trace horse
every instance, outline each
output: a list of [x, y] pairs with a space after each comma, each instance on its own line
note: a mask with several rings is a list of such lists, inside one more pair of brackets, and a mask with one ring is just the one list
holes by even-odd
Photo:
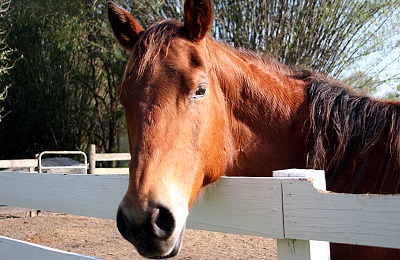
[[[133, 244], [142, 256], [150, 258], [165, 258], [175, 256], [181, 249], [187, 216], [198, 195], [204, 187], [216, 181], [222, 176], [271, 176], [273, 170], [291, 168], [305, 168], [324, 169], [326, 173], [327, 189], [334, 192], [391, 194], [400, 193], [400, 127], [397, 123], [400, 119], [400, 104], [358, 94], [346, 86], [328, 77], [301, 66], [287, 66], [268, 56], [262, 56], [246, 50], [241, 50], [217, 41], [209, 35], [213, 21], [212, 0], [186, 0], [184, 4], [184, 21], [168, 20], [156, 22], [145, 29], [123, 8], [112, 2], [108, 3], [108, 14], [113, 33], [121, 46], [130, 52], [122, 80], [117, 92], [125, 111], [131, 159], [128, 189], [119, 206], [117, 214], [117, 226], [123, 237]], [[331, 259], [400, 259], [400, 250], [331, 243]]]

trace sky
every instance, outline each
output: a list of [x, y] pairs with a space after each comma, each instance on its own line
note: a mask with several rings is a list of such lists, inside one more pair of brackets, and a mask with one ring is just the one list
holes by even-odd
[[[389, 80], [378, 87], [374, 96], [379, 97], [383, 97], [389, 93], [397, 91], [400, 84], [400, 24], [398, 18], [400, 15], [400, 10], [396, 9], [387, 22], [389, 23], [389, 32], [392, 34], [382, 41], [383, 48], [374, 53], [367, 56], [357, 62], [344, 73], [351, 73], [357, 71], [363, 71], [374, 78], [378, 78], [381, 80], [398, 78], [395, 80]], [[386, 32], [380, 35], [388, 35]], [[380, 24], [379, 20], [376, 24]]]

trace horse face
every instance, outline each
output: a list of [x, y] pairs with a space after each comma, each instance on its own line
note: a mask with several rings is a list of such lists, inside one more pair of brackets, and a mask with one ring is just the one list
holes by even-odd
[[[130, 56], [122, 83], [118, 91], [125, 109], [131, 157], [129, 187], [119, 207], [117, 218], [117, 225], [122, 235], [135, 246], [140, 254], [146, 257], [168, 257], [176, 255], [180, 249], [189, 209], [203, 186], [218, 179], [224, 172], [227, 166], [227, 119], [223, 103], [224, 97], [213, 76], [212, 69], [209, 63], [206, 41], [205, 37], [212, 23], [211, 3], [207, 0], [204, 5], [188, 0], [185, 4], [185, 25], [172, 21], [155, 24], [145, 31], [125, 10], [112, 3], [109, 4], [109, 17], [114, 33], [121, 45], [130, 51]], [[202, 12], [199, 8], [207, 9], [208, 13]]]

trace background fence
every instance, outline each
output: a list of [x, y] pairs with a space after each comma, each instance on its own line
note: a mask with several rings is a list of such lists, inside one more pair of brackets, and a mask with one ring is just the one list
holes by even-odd
[[38, 159], [25, 159], [21, 160], [0, 160], [0, 169], [17, 168], [25, 168], [29, 170], [29, 172], [34, 172], [38, 167]]
[[[327, 242], [317, 246], [308, 240], [316, 240], [396, 248], [400, 248], [400, 195], [365, 195], [341, 194], [319, 191], [312, 184], [319, 186], [324, 179], [323, 173], [298, 170], [289, 170], [274, 174], [287, 177], [262, 178], [226, 177], [207, 188], [205, 193], [192, 209], [188, 221], [188, 227], [205, 230], [277, 238], [279, 259], [326, 259], [330, 256]], [[127, 188], [129, 175], [74, 175], [3, 172], [0, 175], [0, 204], [39, 209], [85, 216], [114, 219], [117, 207]], [[3, 257], [9, 250], [11, 242], [5, 238], [0, 238], [0, 249]], [[12, 259], [26, 259], [32, 256], [28, 251], [16, 250], [23, 255], [19, 258], [14, 255]], [[311, 183], [307, 177], [311, 176], [315, 179]], [[297, 179], [292, 176], [303, 176]], [[39, 259], [47, 259], [42, 255]], [[48, 259], [55, 259], [51, 255]]]
[[[0, 160], [0, 169], [6, 169], [21, 168], [28, 169], [30, 173], [36, 171], [41, 172], [41, 169], [78, 169], [87, 168], [89, 169], [88, 173], [93, 174], [129, 174], [129, 169], [126, 164], [126, 167], [100, 168], [96, 168], [96, 162], [108, 162], [112, 161], [116, 162], [121, 161], [129, 161], [131, 157], [129, 153], [96, 153], [96, 146], [92, 143], [89, 148], [89, 163], [87, 166], [86, 155], [81, 151], [45, 151], [40, 154], [36, 155], [36, 159], [8, 160]], [[68, 156], [72, 154], [79, 154], [84, 156], [84, 161], [82, 165], [68, 166], [42, 166], [41, 159], [44, 154], [48, 155], [59, 156]], [[84, 171], [85, 173], [88, 171]]]
[[89, 173], [94, 174], [128, 174], [129, 172], [129, 167], [109, 168], [96, 168], [96, 162], [101, 161], [127, 161], [131, 159], [130, 153], [96, 153], [96, 146], [93, 144], [90, 145], [89, 158]]

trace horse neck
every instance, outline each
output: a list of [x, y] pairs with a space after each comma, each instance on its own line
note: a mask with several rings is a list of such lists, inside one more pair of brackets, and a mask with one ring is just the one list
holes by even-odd
[[291, 167], [305, 167], [304, 149], [305, 144], [304, 125], [306, 120], [307, 110], [305, 104], [305, 90], [306, 82], [290, 76], [292, 72], [287, 68], [274, 62], [269, 65], [266, 61], [259, 59], [253, 54], [243, 53], [212, 41], [209, 47], [213, 62], [215, 74], [226, 101], [226, 110], [228, 114], [231, 138], [233, 141], [234, 157], [226, 175], [270, 176], [273, 170]]

